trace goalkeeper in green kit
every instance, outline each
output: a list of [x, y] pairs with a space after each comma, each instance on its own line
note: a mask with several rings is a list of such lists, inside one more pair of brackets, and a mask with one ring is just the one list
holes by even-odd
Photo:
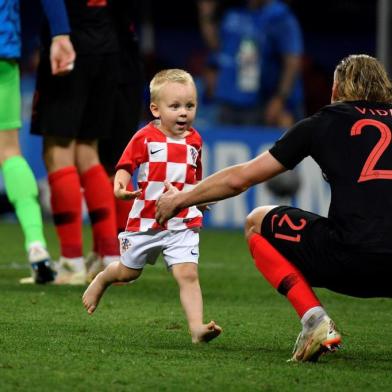
[[[32, 271], [32, 277], [28, 281], [41, 284], [53, 281], [55, 276], [50, 264], [50, 257], [46, 248], [46, 242], [44, 237], [41, 210], [37, 199], [38, 193], [37, 184], [31, 169], [21, 154], [18, 136], [18, 130], [21, 126], [21, 102], [18, 61], [21, 50], [19, 0], [0, 0], [0, 166], [6, 193], [13, 206], [25, 237], [25, 246]], [[68, 72], [72, 69], [75, 58], [75, 53], [69, 37], [69, 24], [63, 0], [41, 0], [43, 7], [50, 24], [52, 33], [51, 56], [52, 74], [61, 75]]]

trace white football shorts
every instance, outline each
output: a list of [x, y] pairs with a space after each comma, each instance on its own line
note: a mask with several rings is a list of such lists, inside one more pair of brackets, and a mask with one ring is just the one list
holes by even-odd
[[155, 264], [159, 255], [162, 253], [167, 268], [171, 268], [171, 265], [185, 263], [198, 263], [199, 253], [199, 234], [198, 229], [186, 229], [177, 231], [171, 230], [166, 230], [162, 231], [156, 230], [150, 230], [142, 232], [121, 232], [118, 237], [120, 243], [121, 263], [127, 267], [135, 269], [143, 269], [146, 264]]

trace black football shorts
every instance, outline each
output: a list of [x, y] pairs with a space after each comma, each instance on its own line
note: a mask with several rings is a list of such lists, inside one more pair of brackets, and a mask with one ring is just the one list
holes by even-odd
[[120, 83], [115, 95], [114, 121], [112, 127], [109, 144], [111, 148], [108, 148], [108, 140], [101, 140], [99, 144], [99, 154], [101, 162], [110, 174], [114, 174], [116, 165], [120, 158], [123, 152], [133, 135], [139, 129], [143, 102], [142, 97], [142, 88], [141, 78], [134, 82]]
[[392, 271], [392, 254], [356, 252], [352, 247], [346, 247], [337, 241], [337, 236], [334, 224], [327, 218], [296, 208], [284, 206], [273, 208], [265, 217], [261, 229], [262, 236], [289, 261], [301, 271], [311, 286], [326, 288], [344, 294], [360, 297], [392, 297], [391, 275]]
[[118, 85], [118, 54], [106, 54], [102, 55], [83, 55], [77, 56], [73, 71], [65, 76], [52, 76], [49, 59], [45, 55], [41, 60], [37, 72], [37, 78], [36, 89], [33, 102], [31, 128], [31, 133], [36, 134], [84, 140], [89, 140], [109, 138], [113, 129], [113, 122], [116, 90]]

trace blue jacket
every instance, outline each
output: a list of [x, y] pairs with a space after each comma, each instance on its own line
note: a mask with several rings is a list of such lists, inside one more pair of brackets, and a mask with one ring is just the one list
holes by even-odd
[[[21, 49], [20, 14], [19, 9], [19, 0], [0, 0], [0, 58], [15, 59], [20, 57]], [[42, 5], [50, 25], [52, 36], [63, 34], [67, 34], [70, 32], [70, 28], [64, 2], [63, 0], [41, 0]]]
[[19, 0], [0, 0], [0, 58], [19, 58], [21, 49], [20, 28], [19, 5]]
[[[269, 100], [276, 91], [279, 82], [282, 66], [281, 58], [286, 54], [302, 55], [303, 51], [302, 35], [297, 21], [287, 5], [278, 0], [274, 0], [256, 10], [251, 10], [245, 7], [229, 9], [223, 17], [220, 29], [220, 37], [221, 47], [215, 58], [216, 64], [219, 70], [216, 92], [217, 99], [243, 107], [255, 107]], [[292, 93], [287, 102], [302, 100], [302, 87], [300, 81], [296, 80], [294, 84]], [[245, 58], [245, 62], [253, 61], [253, 69], [241, 69], [241, 58]], [[254, 81], [241, 80], [242, 77], [247, 77], [246, 71]], [[241, 48], [245, 48], [247, 53], [241, 54]], [[247, 42], [246, 47], [243, 42]]]

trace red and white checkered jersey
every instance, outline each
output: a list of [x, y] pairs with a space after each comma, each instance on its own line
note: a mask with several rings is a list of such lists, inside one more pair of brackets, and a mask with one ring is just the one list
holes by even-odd
[[145, 231], [151, 228], [156, 229], [181, 230], [188, 228], [200, 227], [202, 223], [202, 213], [194, 206], [185, 209], [169, 220], [162, 226], [155, 220], [156, 202], [165, 189], [164, 181], [168, 181], [180, 190], [187, 190], [193, 187], [202, 177], [201, 155], [202, 141], [200, 134], [193, 128], [190, 129], [190, 134], [184, 138], [172, 138], [166, 135], [151, 122], [134, 135], [124, 151], [116, 167], [117, 170], [124, 169], [132, 175], [138, 167], [137, 183], [142, 191], [141, 195], [135, 199], [127, 220], [126, 231]]

